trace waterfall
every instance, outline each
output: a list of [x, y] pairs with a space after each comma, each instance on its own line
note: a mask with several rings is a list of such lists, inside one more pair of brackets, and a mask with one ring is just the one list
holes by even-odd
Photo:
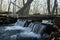
[[28, 26], [28, 28], [32, 29], [30, 30], [36, 33], [40, 33], [39, 34], [43, 32], [43, 30], [47, 27], [45, 25], [33, 23], [30, 23]]
[[32, 29], [30, 30], [32, 31], [35, 24], [34, 23], [30, 23], [28, 26], [28, 28]]
[[16, 26], [28, 27], [28, 25], [33, 21], [31, 20], [27, 20], [29, 21], [18, 19], [16, 23], [13, 25]]
[[37, 24], [35, 24], [32, 31], [36, 33], [37, 33], [39, 25]]
[[[4, 39], [3, 39], [3, 37], [0, 36], [1, 37], [1, 40], [3, 39], [4, 40], [4, 39], [7, 39], [8, 40], [10, 38], [10, 39], [14, 39], [15, 40], [14, 38], [15, 38], [16, 35], [17, 39], [19, 39], [19, 40], [22, 39], [23, 40], [23, 38], [26, 38], [26, 40], [27, 40], [28, 38], [31, 38], [29, 39], [30, 40], [30, 39], [33, 40], [32, 38], [36, 39], [36, 38], [40, 39], [40, 40], [46, 37], [47, 36], [48, 36], [47, 33], [45, 33], [44, 31], [48, 31], [44, 29], [49, 28], [48, 30], [51, 29], [52, 26], [49, 26], [53, 24], [50, 24], [50, 22], [49, 23], [47, 22], [47, 24], [46, 24], [46, 22], [45, 23], [44, 22], [40, 24], [37, 24], [38, 23], [32, 22], [32, 21], [24, 21], [24, 20], [21, 20], [19, 19], [17, 21], [13, 26], [4, 27], [4, 28], [3, 27], [2, 28], [0, 27], [0, 34], [4, 36]], [[47, 24], [49, 24], [48, 26]], [[3, 31], [1, 32], [1, 31]], [[8, 38], [8, 37], [10, 37]], [[50, 32], [50, 31], [49, 31]], [[12, 38], [11, 38], [12, 37]]]
[[23, 27], [26, 22], [27, 21], [24, 21], [20, 19], [19, 18], [15, 24], [15, 26], [22, 26]]
[[32, 31], [39, 34], [43, 33], [47, 26], [41, 24], [31, 23], [30, 23], [28, 27], [32, 30], [30, 31]]

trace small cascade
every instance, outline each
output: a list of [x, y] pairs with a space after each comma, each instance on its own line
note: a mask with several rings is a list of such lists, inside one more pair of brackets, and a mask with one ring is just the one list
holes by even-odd
[[31, 20], [27, 20], [29, 21], [18, 19], [16, 23], [13, 25], [16, 26], [28, 27], [28, 25], [33, 21]]
[[43, 33], [43, 29], [44, 30], [46, 26], [39, 24], [35, 24], [32, 31], [36, 33], [40, 33], [38, 34]]
[[[45, 30], [45, 32], [48, 31], [44, 29], [49, 29], [51, 26], [52, 25], [54, 25], [52, 23], [48, 21], [44, 21], [40, 24], [38, 24], [34, 22], [32, 22], [32, 20], [25, 21], [18, 19], [16, 23], [14, 24], [17, 25], [22, 26], [24, 29], [24, 27], [27, 28], [27, 31], [31, 31], [39, 34], [44, 32]], [[50, 27], [49, 26], [50, 24]]]
[[37, 33], [39, 25], [37, 24], [35, 24], [32, 30], [33, 32]]
[[[14, 38], [16, 35], [17, 40], [21, 40], [19, 39], [23, 40], [27, 39], [25, 40], [31, 40], [29, 39], [33, 40], [36, 39], [40, 39], [40, 40], [46, 37], [47, 36], [49, 35], [47, 33], [48, 29], [50, 33], [51, 30], [49, 29], [52, 29], [52, 25], [51, 27], [52, 23], [51, 25], [49, 21], [48, 25], [45, 21], [45, 24], [44, 22], [40, 24], [27, 20], [29, 21], [26, 21], [18, 19], [17, 21], [13, 26], [9, 26], [4, 28], [2, 27], [3, 28], [0, 27], [1, 40], [3, 39], [4, 40], [6, 39], [6, 40], [10, 39], [14, 40], [12, 39], [16, 40]], [[4, 35], [4, 39], [3, 38]], [[1, 33], [1, 31], [2, 31], [2, 32]], [[8, 39], [8, 37], [9, 37], [9, 38]], [[11, 37], [12, 37], [12, 38], [11, 39]]]
[[32, 29], [30, 30], [36, 33], [40, 33], [38, 34], [42, 33], [46, 26], [41, 24], [31, 23], [28, 25], [28, 28]]
[[39, 34], [42, 33], [47, 32], [47, 30], [51, 31], [49, 33], [53, 30], [53, 23], [49, 22], [43, 22], [45, 23], [38, 24], [34, 23], [30, 23], [28, 27], [32, 30], [30, 31], [32, 31]]
[[34, 23], [30, 23], [28, 26], [28, 28], [32, 29], [30, 30], [32, 31], [35, 24]]
[[20, 26], [24, 27], [24, 26], [26, 22], [27, 21], [25, 21], [18, 19], [16, 23], [15, 22], [15, 26]]

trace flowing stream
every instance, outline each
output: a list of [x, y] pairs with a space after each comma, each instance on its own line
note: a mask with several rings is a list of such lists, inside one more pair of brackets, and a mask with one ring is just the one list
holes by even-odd
[[[46, 26], [41, 24], [37, 24], [33, 22], [29, 21], [28, 22], [18, 19], [16, 23], [11, 26], [1, 26], [0, 29], [0, 40], [42, 40], [49, 35], [46, 33], [44, 33], [45, 27], [46, 29]], [[43, 35], [42, 36], [42, 34], [43, 34]]]

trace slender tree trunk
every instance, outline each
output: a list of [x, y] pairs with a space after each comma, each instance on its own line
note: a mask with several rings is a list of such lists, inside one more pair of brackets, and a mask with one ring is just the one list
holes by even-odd
[[8, 12], [10, 15], [10, 12], [11, 0], [9, 0]]
[[[57, 0], [55, 0], [54, 3], [54, 5], [52, 11], [52, 15], [54, 15], [55, 10], [57, 7]], [[56, 9], [56, 11], [57, 11], [57, 10]]]
[[58, 15], [58, 1], [56, 4], [56, 15]]
[[50, 9], [50, 0], [47, 0], [47, 5], [48, 13], [51, 14]]
[[[15, 17], [16, 13], [16, 7], [17, 6], [13, 5], [13, 14]], [[14, 2], [14, 4], [16, 4], [16, 0]]]
[[4, 0], [0, 0], [0, 11], [2, 11], [2, 1]]
[[23, 0], [23, 6], [25, 3], [25, 1]]

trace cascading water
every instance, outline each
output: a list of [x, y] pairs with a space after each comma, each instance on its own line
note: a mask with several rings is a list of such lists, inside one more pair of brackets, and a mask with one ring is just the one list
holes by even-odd
[[[30, 22], [27, 22], [19, 19], [17, 21], [13, 26], [7, 26], [7, 27], [0, 27], [0, 40], [42, 40], [43, 38], [45, 38], [46, 35], [45, 35], [45, 33], [43, 33], [43, 30], [47, 27], [45, 25], [37, 24], [36, 23], [30, 21]], [[41, 35], [43, 33], [43, 35]], [[25, 26], [25, 27], [24, 26]], [[26, 27], [27, 26], [27, 27]], [[46, 33], [47, 34], [47, 33]], [[44, 36], [45, 35], [45, 36]]]
[[33, 32], [39, 33], [39, 34], [43, 32], [43, 30], [47, 27], [45, 25], [39, 24], [35, 24], [33, 28]]
[[33, 28], [35, 24], [34, 23], [30, 23], [28, 26], [29, 29], [30, 27], [31, 31], [33, 31]]
[[26, 22], [27, 21], [25, 21], [18, 19], [14, 26], [22, 26], [23, 27]]

